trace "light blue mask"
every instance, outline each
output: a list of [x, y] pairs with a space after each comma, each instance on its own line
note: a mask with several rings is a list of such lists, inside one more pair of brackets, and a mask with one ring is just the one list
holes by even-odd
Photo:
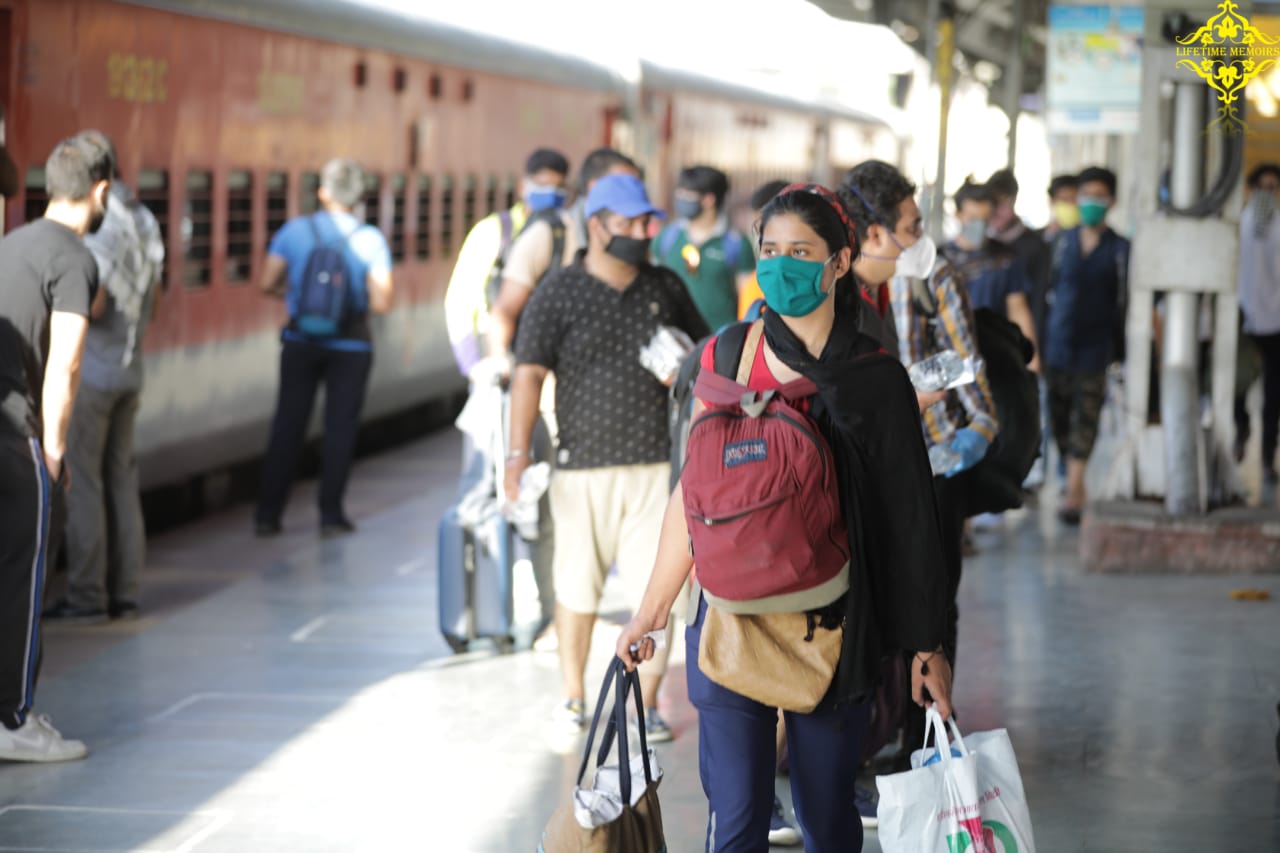
[[562, 189], [544, 189], [540, 188], [527, 191], [524, 195], [524, 201], [531, 211], [538, 211], [548, 209], [557, 209], [563, 206], [567, 195]]
[[769, 309], [781, 315], [795, 317], [805, 316], [816, 310], [830, 295], [821, 288], [826, 265], [832, 258], [822, 261], [810, 261], [783, 255], [761, 259], [757, 265], [757, 279]]

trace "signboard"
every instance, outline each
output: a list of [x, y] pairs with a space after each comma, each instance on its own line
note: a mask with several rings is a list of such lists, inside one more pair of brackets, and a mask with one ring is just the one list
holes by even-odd
[[1142, 78], [1141, 56], [1144, 15], [1142, 7], [1132, 6], [1074, 6], [1052, 5], [1048, 17], [1047, 71], [1048, 129], [1050, 133], [1136, 133], [1138, 129]]
[[1236, 132], [1244, 129], [1240, 111], [1240, 97], [1251, 80], [1271, 70], [1280, 56], [1280, 38], [1275, 38], [1253, 26], [1248, 19], [1239, 13], [1237, 4], [1229, 0], [1222, 0], [1216, 14], [1194, 32], [1177, 39], [1177, 65], [1198, 74], [1215, 92], [1221, 104], [1217, 118], [1209, 126], [1220, 127], [1229, 132]]

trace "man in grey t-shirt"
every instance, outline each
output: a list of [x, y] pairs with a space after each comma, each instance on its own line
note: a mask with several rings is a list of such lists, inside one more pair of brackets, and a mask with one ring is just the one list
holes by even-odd
[[68, 476], [65, 458], [67, 433], [79, 381], [81, 359], [89, 316], [101, 313], [96, 264], [81, 238], [100, 227], [108, 203], [111, 171], [106, 150], [79, 136], [60, 142], [46, 163], [46, 186], [50, 200], [44, 216], [15, 229], [0, 242], [0, 382], [0, 761], [52, 762], [79, 759], [88, 752], [83, 742], [63, 738], [44, 715], [31, 713], [40, 656], [39, 606], [52, 532], [51, 515]]
[[101, 286], [107, 291], [106, 310], [89, 325], [82, 365], [82, 379], [71, 422], [67, 456], [71, 475], [67, 536], [68, 584], [66, 598], [45, 611], [44, 618], [86, 622], [137, 616], [137, 582], [145, 559], [145, 534], [133, 440], [143, 381], [141, 344], [162, 273], [165, 254], [158, 221], [119, 178], [115, 148], [107, 137], [95, 130], [83, 133], [109, 151], [114, 178], [111, 188], [111, 199], [102, 228], [84, 239], [96, 262]]

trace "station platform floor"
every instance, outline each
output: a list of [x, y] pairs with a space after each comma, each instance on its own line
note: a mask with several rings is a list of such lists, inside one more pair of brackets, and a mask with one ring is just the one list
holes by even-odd
[[[152, 539], [139, 621], [98, 626], [49, 625], [37, 709], [92, 749], [87, 760], [61, 765], [0, 765], [0, 851], [219, 853], [436, 851], [491, 853], [533, 850], [549, 814], [568, 797], [582, 744], [553, 735], [549, 715], [558, 699], [558, 658], [546, 652], [452, 654], [437, 630], [435, 528], [456, 487], [460, 440], [447, 430], [356, 465], [348, 506], [360, 529], [350, 538], [321, 541], [316, 533], [313, 483], [299, 484], [279, 539], [253, 539], [247, 507], [241, 506]], [[1090, 575], [1075, 557], [1077, 533], [1059, 528], [1048, 504], [1007, 516], [999, 529], [980, 531], [960, 589], [960, 650], [954, 701], [966, 731], [1007, 727], [1017, 752], [1040, 851], [1280, 851], [1280, 766], [1275, 755], [1280, 671], [1280, 576], [1231, 577]], [[707, 811], [697, 775], [697, 717], [687, 700], [679, 642], [660, 704], [677, 737], [657, 750], [666, 775], [659, 791], [671, 853], [702, 850]], [[618, 627], [606, 619], [600, 625], [587, 679], [598, 684]], [[1246, 585], [1270, 591], [1270, 602], [1232, 600], [1230, 591]], [[875, 831], [867, 832], [866, 851], [880, 851]]]

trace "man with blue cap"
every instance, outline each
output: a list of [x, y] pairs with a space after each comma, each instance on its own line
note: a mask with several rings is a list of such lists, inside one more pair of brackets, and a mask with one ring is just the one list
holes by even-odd
[[[521, 475], [530, 463], [529, 453], [541, 390], [548, 373], [554, 373], [559, 443], [550, 499], [556, 534], [553, 568], [564, 703], [555, 710], [560, 726], [573, 733], [585, 727], [584, 671], [605, 576], [614, 563], [633, 607], [643, 598], [668, 497], [669, 449], [667, 389], [672, 377], [643, 362], [641, 354], [656, 339], [676, 329], [696, 341], [710, 332], [681, 280], [672, 271], [649, 264], [651, 218], [664, 216], [651, 202], [639, 177], [616, 173], [595, 182], [584, 205], [588, 242], [572, 263], [548, 278], [535, 289], [522, 315], [515, 345], [516, 366], [511, 385], [510, 446], [504, 485], [508, 500], [516, 500]], [[649, 741], [670, 740], [671, 732], [657, 712], [657, 692], [666, 664], [665, 651], [640, 669]]]

